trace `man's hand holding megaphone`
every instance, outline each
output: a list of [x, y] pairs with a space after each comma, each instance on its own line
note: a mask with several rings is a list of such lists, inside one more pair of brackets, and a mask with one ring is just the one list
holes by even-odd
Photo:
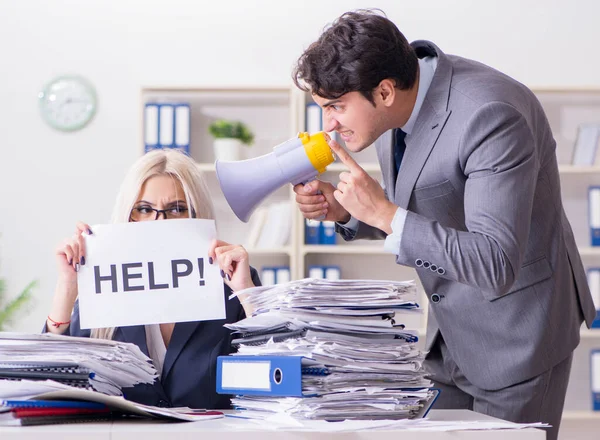
[[374, 179], [334, 140], [330, 140], [329, 145], [338, 158], [347, 166], [349, 171], [340, 173], [340, 181], [336, 188], [331, 183], [315, 180], [303, 185], [301, 184], [294, 186], [297, 204], [304, 217], [308, 219], [328, 220], [345, 223], [349, 220], [351, 216], [360, 221], [390, 234], [392, 233], [391, 224], [398, 207], [388, 200], [381, 185]]

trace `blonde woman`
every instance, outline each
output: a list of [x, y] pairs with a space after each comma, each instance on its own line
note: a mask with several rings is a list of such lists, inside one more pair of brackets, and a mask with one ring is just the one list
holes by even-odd
[[[75, 336], [111, 339], [134, 343], [153, 360], [160, 377], [153, 385], [143, 384], [122, 390], [126, 398], [141, 403], [164, 407], [225, 408], [229, 407], [229, 397], [216, 394], [216, 356], [230, 354], [230, 332], [222, 325], [245, 318], [245, 312], [238, 299], [226, 300], [226, 320], [133, 326], [103, 329], [81, 330], [79, 323], [77, 272], [80, 266], [86, 264], [83, 233], [94, 234], [89, 225], [79, 222], [74, 235], [56, 249], [56, 258], [59, 274], [53, 302], [44, 331]], [[188, 156], [175, 150], [155, 150], [141, 157], [128, 172], [120, 190], [113, 213], [112, 222], [149, 221], [182, 218], [214, 219], [212, 205], [206, 185], [194, 162]], [[225, 282], [224, 297], [228, 297], [231, 292], [261, 284], [256, 271], [249, 266], [248, 255], [244, 247], [214, 240], [209, 251], [209, 263], [219, 265]]]

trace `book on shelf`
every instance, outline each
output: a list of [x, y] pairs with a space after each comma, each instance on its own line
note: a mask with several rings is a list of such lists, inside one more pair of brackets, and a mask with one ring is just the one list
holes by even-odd
[[290, 202], [278, 202], [268, 205], [266, 214], [264, 219], [264, 223], [260, 226], [260, 233], [254, 247], [259, 249], [270, 248], [277, 248], [285, 246], [289, 243], [292, 227], [292, 210]]
[[579, 125], [577, 136], [574, 147], [572, 161], [572, 165], [581, 166], [591, 166], [595, 164], [598, 150], [598, 146], [600, 142], [600, 122], [595, 123], [583, 123]]
[[596, 318], [592, 324], [592, 328], [600, 328], [600, 267], [594, 267], [588, 269], [587, 274], [587, 279], [589, 287], [595, 307], [597, 311]]
[[335, 221], [322, 221], [320, 225], [320, 241], [319, 239], [320, 244], [328, 245], [332, 245], [336, 243]]
[[305, 241], [304, 239], [306, 245], [316, 245], [320, 243], [320, 222], [316, 220], [310, 219], [304, 219], [305, 229], [304, 227], [305, 233]]
[[341, 280], [341, 270], [339, 266], [333, 265], [311, 265], [308, 269], [308, 277], [311, 278], [323, 279], [332, 280]]
[[588, 190], [588, 211], [590, 232], [590, 236], [591, 246], [600, 246], [600, 186], [590, 186]]
[[591, 351], [590, 358], [590, 380], [592, 400], [592, 409], [595, 411], [600, 411], [600, 349], [596, 349]]
[[191, 117], [190, 106], [188, 103], [175, 103], [149, 102], [145, 104], [144, 113], [144, 143], [146, 152], [156, 149], [167, 148], [177, 148], [189, 154]]
[[309, 134], [318, 132], [322, 131], [323, 127], [322, 118], [322, 110], [319, 105], [313, 102], [309, 102], [311, 103], [306, 104], [305, 117], [306, 120], [305, 125], [305, 129]]
[[331, 245], [336, 244], [335, 221], [320, 221], [309, 219], [305, 219], [305, 245]]
[[256, 248], [260, 236], [268, 214], [268, 208], [264, 206], [259, 206], [252, 215], [250, 219], [250, 230], [245, 245], [247, 248], [252, 249]]
[[291, 278], [290, 266], [266, 266], [261, 269], [261, 281], [262, 285], [267, 286], [289, 282]]
[[[305, 113], [305, 131], [309, 133], [309, 134], [318, 132], [324, 130], [323, 123], [323, 114], [322, 110], [319, 105], [314, 102], [310, 102], [306, 104]], [[337, 132], [333, 131], [327, 133], [331, 139], [335, 140], [339, 142]]]

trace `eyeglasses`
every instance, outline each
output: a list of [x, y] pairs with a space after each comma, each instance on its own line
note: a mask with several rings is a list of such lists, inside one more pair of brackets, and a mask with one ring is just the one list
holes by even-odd
[[165, 219], [175, 219], [188, 217], [187, 213], [188, 209], [182, 206], [175, 206], [162, 210], [155, 209], [145, 205], [134, 207], [131, 212], [130, 216], [130, 220], [134, 222], [140, 221], [157, 220], [162, 213]]

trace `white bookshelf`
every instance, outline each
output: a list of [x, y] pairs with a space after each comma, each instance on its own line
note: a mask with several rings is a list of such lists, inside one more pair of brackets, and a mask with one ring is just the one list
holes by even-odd
[[559, 165], [559, 172], [562, 174], [573, 174], [577, 175], [582, 174], [600, 174], [600, 166], [586, 166], [564, 165]]
[[581, 246], [578, 248], [581, 256], [584, 257], [599, 257], [600, 255], [600, 247], [583, 246], [582, 248]]
[[564, 411], [563, 416], [563, 420], [593, 420], [600, 421], [600, 411], [593, 411]]
[[598, 340], [598, 345], [600, 348], [600, 328], [586, 329], [588, 328], [582, 327], [580, 334], [581, 338], [597, 338]]
[[385, 252], [382, 245], [376, 245], [372, 246], [366, 245], [350, 245], [304, 245], [300, 247], [300, 252], [305, 255], [310, 254], [344, 254], [367, 255], [386, 255], [391, 256], [390, 252]]
[[294, 252], [292, 248], [288, 246], [283, 247], [271, 248], [246, 248], [247, 252], [251, 255], [280, 255], [291, 256]]
[[199, 170], [204, 172], [211, 173], [216, 171], [214, 163], [197, 163], [197, 166]]

